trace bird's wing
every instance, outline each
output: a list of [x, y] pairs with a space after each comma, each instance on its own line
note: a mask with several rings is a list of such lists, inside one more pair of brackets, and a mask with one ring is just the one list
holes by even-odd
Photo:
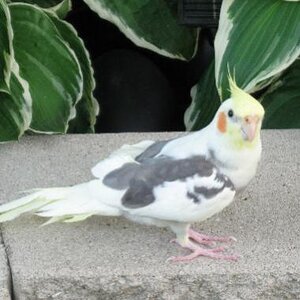
[[127, 163], [107, 174], [103, 179], [103, 184], [115, 190], [125, 190], [120, 203], [120, 208], [127, 214], [167, 220], [186, 222], [201, 221], [221, 210], [232, 201], [235, 193], [234, 188], [230, 180], [225, 176], [221, 174], [211, 162], [200, 156], [195, 156], [190, 158], [177, 160], [167, 157], [163, 157], [146, 160], [142, 165], [135, 162]]
[[150, 140], [146, 140], [133, 145], [126, 144], [110, 154], [107, 158], [101, 161], [94, 166], [91, 171], [94, 176], [101, 179], [109, 172], [120, 167], [121, 166], [126, 163], [133, 162], [135, 161], [135, 157], [141, 154], [146, 149], [151, 145], [156, 142]]
[[110, 171], [119, 167], [126, 163], [142, 163], [146, 161], [155, 157], [168, 142], [169, 141], [159, 141], [145, 140], [135, 144], [131, 145], [127, 144], [124, 145], [115, 151], [110, 154], [109, 157], [99, 162], [96, 166], [92, 168], [92, 174], [96, 177], [101, 179]]

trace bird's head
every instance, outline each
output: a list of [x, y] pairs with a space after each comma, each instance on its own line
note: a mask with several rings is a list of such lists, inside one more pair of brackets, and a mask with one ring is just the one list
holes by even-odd
[[238, 87], [232, 78], [229, 78], [231, 97], [222, 103], [215, 117], [216, 125], [218, 132], [229, 140], [235, 147], [239, 148], [250, 147], [256, 144], [260, 137], [260, 132], [263, 116], [264, 118], [264, 109], [258, 101], [250, 95]]

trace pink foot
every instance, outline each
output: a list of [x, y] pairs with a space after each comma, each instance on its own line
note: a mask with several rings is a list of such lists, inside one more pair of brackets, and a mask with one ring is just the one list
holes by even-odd
[[194, 249], [192, 253], [188, 255], [184, 256], [178, 256], [169, 258], [168, 261], [176, 262], [180, 261], [187, 262], [192, 260], [199, 256], [204, 256], [216, 259], [219, 259], [231, 261], [237, 261], [239, 257], [236, 255], [226, 255], [219, 253], [225, 250], [224, 249], [223, 247], [211, 249], [209, 249], [199, 248], [201, 247]]
[[200, 244], [212, 245], [214, 241], [215, 242], [226, 242], [224, 243], [235, 241], [237, 240], [233, 237], [224, 237], [210, 236], [202, 234], [197, 232], [192, 229], [189, 229], [188, 232], [188, 237]]
[[[187, 262], [192, 260], [199, 256], [204, 256], [209, 257], [215, 259], [219, 259], [231, 261], [236, 261], [240, 257], [236, 255], [227, 255], [220, 253], [226, 249], [225, 247], [209, 248], [202, 248], [189, 239], [183, 244], [176, 239], [171, 241], [176, 243], [184, 248], [191, 250], [192, 252], [191, 254], [184, 256], [179, 256], [171, 257], [166, 261], [171, 261], [175, 262], [182, 261]], [[212, 237], [201, 234], [189, 229], [188, 233], [188, 237], [199, 243], [204, 244], [210, 244], [216, 241], [227, 242], [234, 241], [235, 239], [231, 237]]]

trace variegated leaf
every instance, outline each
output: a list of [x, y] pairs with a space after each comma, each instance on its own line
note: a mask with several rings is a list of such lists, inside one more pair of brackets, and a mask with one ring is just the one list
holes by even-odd
[[8, 2], [19, 2], [31, 4], [45, 9], [46, 11], [53, 12], [60, 18], [64, 18], [71, 9], [72, 8], [72, 4], [71, 0], [11, 0]]
[[89, 7], [97, 13], [100, 17], [113, 23], [133, 42], [137, 45], [151, 50], [165, 56], [179, 59], [188, 60], [192, 58], [196, 51], [197, 45], [198, 30], [178, 24], [177, 7], [177, 1], [163, 0], [130, 0], [126, 1], [114, 0], [84, 0]]
[[0, 0], [0, 25], [1, 23], [0, 37], [1, 41], [0, 48], [1, 55], [0, 60], [1, 71], [0, 80], [1, 85], [0, 92], [0, 142], [3, 142], [18, 139], [29, 127], [32, 115], [31, 110], [32, 101], [29, 91], [28, 83], [19, 75], [19, 67], [14, 58], [14, 53], [12, 45], [13, 39], [13, 35], [11, 23], [11, 15], [6, 2]]
[[10, 80], [11, 72], [11, 68], [13, 60], [12, 37], [12, 31], [10, 19], [10, 14], [6, 3], [4, 0], [0, 0], [0, 57], [0, 91], [8, 91], [9, 89]]
[[190, 131], [198, 130], [204, 127], [213, 119], [214, 115], [221, 103], [215, 83], [214, 71], [215, 65], [213, 61], [209, 67], [201, 77], [198, 83], [192, 88], [191, 93], [192, 103], [186, 111], [184, 117], [184, 121], [186, 129]]
[[33, 112], [32, 121], [30, 127], [33, 131], [49, 133], [63, 133], [67, 130], [69, 121], [75, 116], [75, 105], [81, 99], [83, 87], [83, 82], [81, 69], [77, 58], [74, 52], [64, 40], [47, 14], [41, 9], [35, 6], [28, 4], [14, 3], [9, 5], [12, 18], [12, 25], [14, 33], [13, 45], [17, 62], [19, 63], [21, 76], [29, 83], [30, 92], [33, 102], [32, 106]]
[[11, 70], [10, 83], [10, 87], [11, 91], [9, 92], [0, 91], [0, 103], [1, 101], [0, 110], [0, 142], [4, 142], [18, 139], [29, 127], [31, 121], [32, 113], [31, 107], [32, 103], [31, 95], [30, 95], [28, 83], [24, 79], [20, 77], [19, 72], [19, 67], [17, 63], [13, 61]]
[[51, 12], [53, 12], [59, 17], [63, 19], [63, 17], [64, 19], [70, 10], [71, 12], [72, 7], [72, 3], [71, 0], [60, 0], [60, 2], [55, 5], [52, 6], [45, 9]]
[[228, 86], [228, 72], [234, 75], [239, 86], [249, 92], [253, 92], [261, 88], [260, 83], [272, 80], [274, 76], [280, 73], [290, 66], [300, 54], [300, 4], [295, 2], [290, 2], [279, 0], [246, 0], [242, 1], [236, 0], [224, 0], [222, 6], [219, 27], [215, 41], [216, 67], [215, 72], [217, 88], [222, 99], [226, 99], [229, 95]]

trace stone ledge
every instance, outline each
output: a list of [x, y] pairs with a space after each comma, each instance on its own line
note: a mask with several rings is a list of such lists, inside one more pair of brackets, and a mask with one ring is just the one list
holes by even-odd
[[[210, 233], [235, 236], [238, 240], [228, 251], [241, 254], [241, 259], [236, 263], [215, 261], [205, 258], [200, 258], [189, 264], [174, 264], [166, 262], [167, 257], [181, 253], [182, 250], [167, 242], [174, 236], [170, 231], [153, 227], [141, 226], [122, 219], [103, 217], [93, 217], [81, 223], [69, 224], [55, 224], [40, 228], [41, 218], [25, 216], [2, 226], [5, 244], [9, 247], [9, 258], [13, 278], [15, 299], [150, 299], [297, 299], [300, 294], [300, 262], [299, 258], [300, 194], [299, 169], [300, 157], [300, 130], [263, 131], [264, 153], [262, 163], [256, 178], [245, 192], [228, 209], [206, 222], [197, 225], [198, 229]], [[143, 139], [161, 139], [173, 137], [174, 133], [144, 134], [83, 135], [26, 137], [18, 143], [1, 145], [0, 160], [2, 179], [0, 183], [1, 201], [7, 201], [16, 197], [18, 191], [38, 187], [69, 185], [92, 179], [89, 169], [110, 152], [125, 143], [133, 143]]]
[[0, 299], [3, 300], [11, 300], [10, 289], [11, 291], [11, 283], [10, 272], [8, 264], [7, 255], [6, 256], [5, 245], [4, 247], [1, 231], [1, 227], [0, 230]]

